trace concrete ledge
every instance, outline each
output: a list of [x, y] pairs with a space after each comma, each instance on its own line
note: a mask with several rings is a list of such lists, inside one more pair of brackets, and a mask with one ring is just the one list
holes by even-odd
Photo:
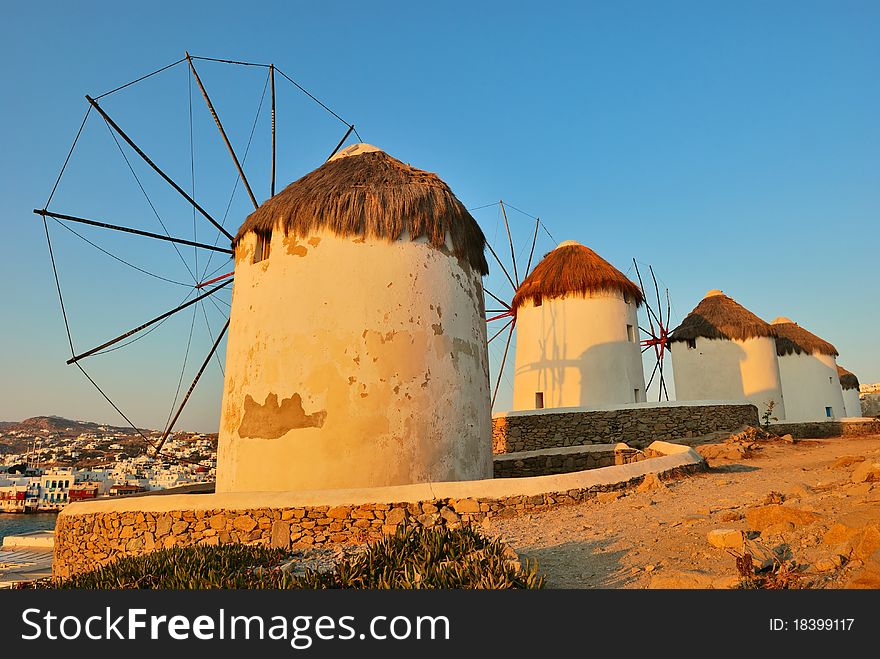
[[6, 536], [3, 539], [2, 547], [5, 549], [10, 548], [29, 548], [50, 549], [54, 547], [54, 531], [48, 530], [40, 530]]
[[655, 441], [648, 449], [652, 458], [627, 464], [557, 475], [344, 490], [318, 490], [306, 492], [249, 492], [126, 498], [73, 503], [59, 513], [52, 574], [62, 577], [92, 569], [122, 556], [143, 554], [156, 548], [234, 542], [281, 547], [360, 543], [375, 540], [405, 523], [425, 527], [451, 527], [480, 521], [488, 517], [510, 515], [589, 500], [601, 492], [638, 486], [649, 473], [662, 478], [674, 478], [705, 469], [706, 462], [690, 447]]

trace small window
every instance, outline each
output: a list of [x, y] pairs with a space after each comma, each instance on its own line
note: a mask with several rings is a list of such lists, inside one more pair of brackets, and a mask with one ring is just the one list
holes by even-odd
[[640, 391], [637, 387], [635, 390], [634, 388], [634, 402], [638, 403], [639, 401], [640, 403]]
[[627, 337], [629, 342], [635, 343], [636, 341], [634, 326], [628, 324], [626, 325], [627, 333]]
[[256, 243], [254, 255], [254, 263], [267, 259], [269, 255], [271, 239], [271, 231], [266, 234], [258, 233]]
[[535, 397], [535, 409], [544, 409], [544, 396], [543, 392], [536, 392]]
[[686, 342], [689, 349], [696, 349], [696, 339], [686, 339]]
[[629, 298], [629, 294], [625, 291], [623, 293], [623, 299], [626, 304], [629, 304], [630, 300]]
[[833, 415], [832, 407], [825, 407], [825, 416], [830, 419]]
[[539, 294], [535, 296], [534, 301], [534, 305], [535, 307], [542, 306], [542, 296], [543, 295]]

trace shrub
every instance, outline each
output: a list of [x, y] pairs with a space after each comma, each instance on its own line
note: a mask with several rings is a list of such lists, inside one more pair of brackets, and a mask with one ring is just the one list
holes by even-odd
[[238, 544], [179, 547], [158, 550], [144, 555], [124, 557], [90, 572], [66, 578], [32, 583], [33, 588], [99, 589], [337, 589], [406, 589], [425, 588], [484, 589], [543, 588], [543, 578], [537, 574], [537, 565], [528, 563], [523, 567], [508, 548], [499, 541], [486, 538], [474, 529], [465, 526], [454, 530], [400, 527], [395, 534], [384, 537], [353, 558], [342, 560], [331, 571], [323, 572], [307, 569], [304, 574], [295, 575], [281, 568], [291, 556], [284, 550]]

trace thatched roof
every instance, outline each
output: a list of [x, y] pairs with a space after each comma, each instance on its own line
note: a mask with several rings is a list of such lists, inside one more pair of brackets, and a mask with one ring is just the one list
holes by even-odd
[[446, 184], [435, 174], [414, 168], [369, 145], [350, 147], [266, 201], [244, 221], [233, 242], [233, 247], [250, 231], [265, 235], [277, 227], [291, 235], [306, 237], [316, 230], [327, 230], [339, 235], [396, 241], [407, 233], [410, 239], [425, 237], [434, 248], [446, 249], [448, 235], [454, 254], [484, 275], [489, 271], [484, 254], [485, 242], [484, 234], [475, 220]]
[[801, 327], [788, 318], [780, 317], [771, 322], [771, 325], [776, 339], [777, 355], [782, 356], [792, 354], [809, 354], [817, 353], [834, 356], [838, 355], [836, 348], [831, 344]]
[[679, 326], [670, 333], [669, 342], [692, 340], [699, 338], [742, 341], [752, 338], [774, 336], [770, 325], [723, 293], [719, 290], [713, 290], [708, 292], [701, 302], [692, 310]]
[[859, 382], [857, 378], [853, 373], [838, 365], [837, 369], [841, 386], [844, 390], [853, 389], [859, 390]]
[[573, 295], [585, 297], [597, 292], [617, 292], [629, 295], [639, 306], [643, 301], [642, 291], [620, 271], [589, 248], [574, 241], [566, 241], [548, 253], [543, 258], [520, 284], [516, 292], [511, 305], [513, 312], [527, 300], [535, 301], [539, 297], [550, 299]]

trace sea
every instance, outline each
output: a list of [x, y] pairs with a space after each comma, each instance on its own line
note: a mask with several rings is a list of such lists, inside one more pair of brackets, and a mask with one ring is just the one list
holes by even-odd
[[16, 514], [0, 513], [0, 545], [2, 545], [3, 538], [9, 535], [15, 535], [30, 531], [47, 530], [54, 530], [58, 513], [38, 513]]

